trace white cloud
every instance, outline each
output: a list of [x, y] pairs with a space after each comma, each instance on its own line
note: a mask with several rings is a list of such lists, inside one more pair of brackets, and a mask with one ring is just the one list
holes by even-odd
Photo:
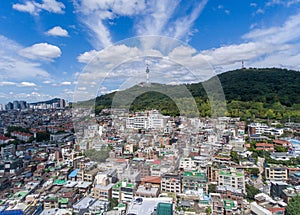
[[24, 3], [26, 4], [13, 4], [13, 9], [23, 12], [27, 12], [31, 14], [37, 14], [36, 8], [34, 4], [32, 2], [28, 1], [26, 2]]
[[0, 81], [0, 86], [13, 86], [17, 84], [18, 83], [7, 81], [2, 81], [1, 83]]
[[300, 3], [300, 0], [271, 0], [267, 2], [266, 1], [266, 6], [281, 5], [288, 7], [294, 4]]
[[0, 71], [1, 69], [0, 76], [0, 80], [9, 80], [11, 79], [18, 80], [36, 78], [41, 78], [41, 79], [50, 77], [49, 73], [45, 71], [40, 63], [33, 62], [15, 54], [24, 48], [17, 43], [1, 35], [0, 36]]
[[69, 36], [68, 31], [64, 29], [59, 26], [56, 26], [52, 28], [47, 31], [46, 34], [52, 36], [56, 36], [67, 37]]
[[193, 10], [190, 14], [181, 18], [176, 21], [175, 22], [174, 37], [179, 39], [184, 37], [190, 30], [191, 27], [200, 14], [204, 8], [208, 0], [202, 0]]
[[141, 13], [145, 9], [145, 5], [144, 0], [120, 0], [116, 1], [104, 0], [100, 1], [94, 0], [83, 0], [79, 1], [75, 1], [75, 5], [80, 16], [80, 20], [91, 30], [93, 36], [97, 36], [97, 41], [94, 41], [97, 48], [101, 48], [106, 47], [112, 45], [112, 39], [108, 28], [104, 25], [104, 20], [111, 20], [119, 16], [130, 16]]
[[100, 52], [95, 50], [92, 50], [88, 52], [85, 52], [79, 56], [77, 57], [79, 58], [77, 58], [79, 62], [84, 63], [89, 63], [93, 58], [97, 56], [97, 54], [101, 53]]
[[146, 9], [142, 19], [138, 22], [137, 29], [137, 33], [140, 35], [162, 35], [166, 31], [166, 27], [168, 23], [179, 3], [179, 1], [175, 0], [166, 0], [164, 1], [155, 1], [147, 4], [147, 9]]
[[67, 81], [63, 82], [61, 82], [60, 85], [63, 86], [68, 86], [72, 84], [71, 82]]
[[96, 40], [92, 39], [92, 43], [96, 49], [101, 49], [113, 45], [113, 39], [109, 30], [105, 23], [113, 23], [118, 17], [123, 16], [134, 19], [135, 24], [134, 29], [136, 29], [138, 35], [161, 35], [179, 38], [180, 39], [185, 38], [194, 32], [191, 29], [195, 21], [198, 17], [208, 0], [203, 0], [199, 2], [195, 1], [192, 1], [187, 4], [186, 10], [191, 10], [191, 13], [181, 13], [184, 14], [190, 14], [179, 17], [175, 17], [174, 11], [179, 10], [181, 0], [166, 0], [162, 1], [158, 0], [151, 1], [141, 0], [121, 0], [117, 1], [105, 0], [100, 1], [94, 0], [76, 0], [74, 3], [80, 18], [81, 22], [85, 24], [91, 32], [92, 36], [91, 38], [96, 38]]
[[25, 87], [33, 87], [38, 86], [34, 83], [30, 82], [22, 82], [18, 85], [16, 86]]
[[62, 14], [64, 11], [65, 5], [62, 3], [55, 0], [42, 0], [42, 3], [39, 3], [35, 1], [27, 1], [23, 4], [18, 4], [20, 3], [13, 4], [12, 8], [21, 12], [27, 12], [33, 15], [37, 15], [43, 10], [45, 10], [49, 12]]
[[280, 44], [282, 44], [292, 42], [300, 39], [300, 13], [297, 14], [292, 16], [288, 18], [282, 26], [276, 26], [268, 28], [256, 29], [244, 35], [243, 38], [246, 39], [254, 40], [259, 41], [265, 41], [269, 43]]
[[282, 26], [273, 26], [266, 28], [255, 29], [246, 34], [242, 37], [246, 42], [239, 44], [234, 44], [214, 49], [202, 51], [200, 54], [214, 66], [222, 66], [222, 70], [224, 71], [235, 68], [240, 66], [242, 60], [247, 62], [248, 66], [257, 67], [281, 67], [284, 65], [285, 68], [300, 70], [300, 65], [298, 60], [297, 60], [300, 55], [299, 49], [300, 45], [299, 43], [300, 39], [300, 13], [295, 15], [288, 17]]
[[8, 81], [2, 81], [1, 83], [0, 81], [0, 86], [10, 86], [25, 87], [35, 87], [38, 86], [34, 83], [30, 82], [22, 82], [20, 83]]
[[39, 59], [49, 61], [54, 61], [52, 60], [61, 56], [61, 51], [59, 47], [46, 43], [39, 43], [23, 49], [19, 51], [19, 53], [20, 55], [30, 59]]
[[44, 84], [51, 84], [52, 82], [48, 80], [41, 82]]

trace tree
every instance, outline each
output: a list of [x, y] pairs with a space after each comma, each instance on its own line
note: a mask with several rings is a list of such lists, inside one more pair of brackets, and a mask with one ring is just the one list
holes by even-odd
[[300, 195], [297, 195], [293, 197], [292, 198], [289, 202], [286, 208], [286, 215], [299, 215], [300, 201]]
[[215, 184], [209, 184], [208, 187], [208, 193], [215, 193], [216, 191], [216, 189], [217, 185]]
[[258, 176], [260, 172], [258, 168], [252, 168], [245, 170], [250, 174], [254, 176]]
[[91, 159], [92, 161], [101, 162], [105, 162], [105, 161], [109, 156], [109, 152], [110, 150], [108, 148], [104, 147], [102, 147], [100, 151], [98, 151], [94, 149], [90, 149], [85, 151], [85, 155]]
[[252, 200], [253, 202], [255, 195], [256, 195], [261, 192], [255, 187], [248, 184], [246, 184], [246, 193], [247, 193], [246, 197], [248, 200]]
[[109, 200], [110, 204], [110, 208], [112, 209], [117, 206], [118, 206], [118, 199], [114, 198], [110, 198]]
[[50, 133], [46, 132], [37, 132], [36, 135], [36, 141], [39, 142], [46, 141], [50, 140]]
[[289, 150], [285, 147], [283, 147], [281, 146], [275, 145], [274, 148], [276, 152], [286, 152]]
[[209, 215], [212, 214], [212, 210], [210, 206], [209, 206], [205, 209], [205, 213]]
[[236, 163], [240, 163], [239, 162], [241, 159], [240, 155], [237, 155], [239, 154], [235, 151], [231, 151], [231, 155], [230, 153], [231, 157], [231, 160]]

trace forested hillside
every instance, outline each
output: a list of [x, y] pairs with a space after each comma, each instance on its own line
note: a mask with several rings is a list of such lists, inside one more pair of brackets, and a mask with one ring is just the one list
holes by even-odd
[[[290, 70], [274, 68], [268, 68], [262, 69], [251, 68], [247, 69], [240, 69], [220, 74], [218, 77], [220, 81], [226, 98], [227, 106], [227, 110], [226, 115], [235, 117], [239, 116], [243, 118], [267, 118], [272, 119], [285, 120], [289, 117], [296, 120], [300, 121], [300, 90], [299, 86], [300, 80], [300, 72]], [[139, 95], [130, 106], [130, 109], [134, 111], [149, 109], [159, 109], [163, 114], [174, 115], [178, 115], [179, 111], [174, 102], [167, 95], [171, 95], [172, 98], [176, 98], [176, 102], [187, 102], [188, 98], [186, 93], [182, 89], [187, 88], [194, 98], [201, 116], [210, 116], [210, 107], [208, 98], [201, 82], [196, 84], [178, 85], [174, 86], [157, 84], [151, 84], [151, 86], [139, 85], [118, 93], [118, 98], [124, 98], [124, 100], [119, 99], [117, 104], [122, 108], [122, 104], [126, 104], [126, 98], [130, 95]], [[104, 108], [109, 108], [116, 93], [99, 96], [96, 100], [96, 112], [100, 112]], [[187, 108], [185, 115], [191, 114], [189, 109]]]

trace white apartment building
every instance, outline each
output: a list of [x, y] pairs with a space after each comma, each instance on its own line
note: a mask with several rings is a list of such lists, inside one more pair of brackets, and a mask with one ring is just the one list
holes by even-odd
[[259, 123], [251, 123], [248, 127], [249, 131], [247, 132], [251, 135], [252, 134], [261, 134], [265, 133], [266, 129], [270, 128], [265, 124]]
[[181, 176], [180, 174], [176, 174], [166, 173], [161, 176], [161, 192], [174, 193], [181, 193]]
[[186, 158], [181, 158], [180, 161], [179, 167], [180, 169], [189, 170], [194, 170], [196, 167], [195, 161], [192, 158], [188, 157]]
[[228, 186], [232, 187], [236, 189], [239, 189], [243, 191], [244, 194], [245, 192], [245, 177], [243, 172], [239, 172], [234, 169], [229, 169], [231, 170], [219, 170], [218, 183], [218, 185], [224, 186]]
[[126, 128], [137, 129], [150, 129], [148, 128], [155, 129], [161, 129], [165, 127], [166, 123], [166, 117], [159, 113], [159, 111], [156, 111], [154, 110], [147, 113], [148, 114], [142, 113], [140, 113], [135, 116], [129, 117], [126, 120]]
[[281, 165], [270, 165], [267, 167], [265, 167], [265, 174], [266, 180], [275, 181], [286, 181], [288, 178], [288, 171], [286, 167]]

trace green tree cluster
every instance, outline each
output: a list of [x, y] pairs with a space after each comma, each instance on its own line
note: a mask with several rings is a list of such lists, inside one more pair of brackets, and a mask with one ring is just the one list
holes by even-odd
[[109, 151], [110, 151], [108, 147], [102, 147], [101, 150], [98, 151], [94, 149], [90, 149], [85, 151], [85, 156], [89, 157], [92, 161], [101, 162], [105, 162], [105, 161], [109, 156]]
[[254, 201], [255, 194], [256, 195], [261, 192], [255, 187], [251, 185], [247, 184], [246, 185], [246, 196], [245, 196], [248, 200], [253, 201]]
[[290, 201], [289, 201], [287, 206], [286, 209], [286, 215], [299, 215], [300, 213], [300, 195], [295, 195], [297, 196], [292, 197]]

